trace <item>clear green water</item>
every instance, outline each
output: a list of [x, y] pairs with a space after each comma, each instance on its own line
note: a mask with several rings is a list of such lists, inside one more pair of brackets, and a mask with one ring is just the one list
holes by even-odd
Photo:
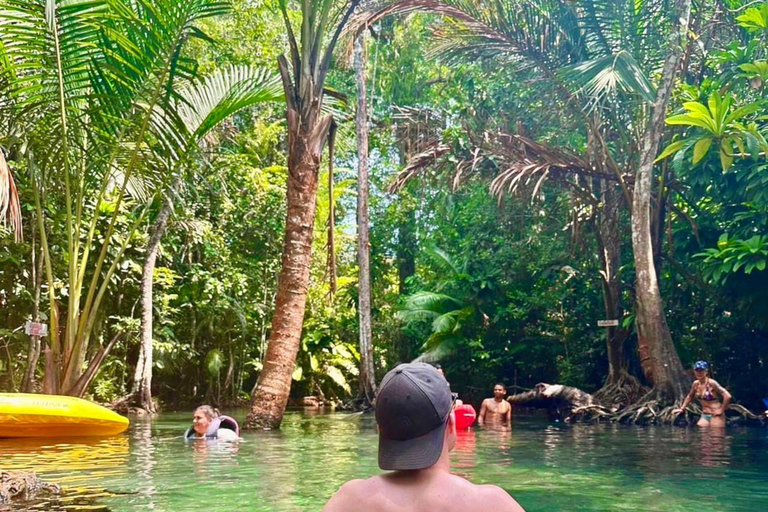
[[[188, 423], [189, 414], [169, 414], [152, 421], [135, 419], [127, 435], [103, 440], [0, 440], [0, 470], [35, 470], [47, 480], [60, 483], [65, 491], [62, 497], [8, 510], [177, 512], [219, 510], [238, 512], [317, 511], [345, 480], [376, 474], [376, 435], [371, 415], [289, 413], [280, 432], [244, 433], [245, 440], [239, 445], [211, 442], [186, 443], [179, 437]], [[477, 483], [496, 483], [510, 492], [528, 512], [571, 511], [707, 511], [738, 512], [768, 511], [768, 431], [762, 428], [730, 428], [723, 434], [671, 427], [628, 427], [612, 425], [562, 425], [525, 417], [516, 419], [512, 433], [477, 431], [461, 434], [452, 458], [454, 471]]]

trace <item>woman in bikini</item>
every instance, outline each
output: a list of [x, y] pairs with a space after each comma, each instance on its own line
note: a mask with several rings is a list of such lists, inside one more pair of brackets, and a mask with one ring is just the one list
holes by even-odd
[[[696, 379], [693, 383], [690, 391], [680, 408], [673, 411], [673, 414], [679, 414], [684, 411], [691, 401], [695, 398], [699, 400], [702, 410], [702, 414], [697, 424], [700, 427], [708, 426], [717, 427], [725, 427], [726, 422], [724, 413], [731, 401], [732, 397], [729, 392], [713, 379], [708, 377], [709, 364], [704, 361], [699, 361], [695, 363], [693, 368]], [[718, 399], [722, 397], [722, 403]]]

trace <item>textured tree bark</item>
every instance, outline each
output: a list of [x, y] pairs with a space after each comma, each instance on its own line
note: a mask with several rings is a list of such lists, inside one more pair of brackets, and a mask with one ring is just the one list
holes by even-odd
[[264, 365], [252, 397], [251, 408], [243, 427], [249, 429], [266, 429], [279, 428], [289, 398], [292, 376], [300, 343], [308, 289], [314, 224], [317, 204], [318, 175], [323, 148], [334, 122], [331, 115], [320, 117], [323, 98], [323, 87], [335, 47], [343, 29], [361, 0], [351, 0], [342, 11], [324, 51], [323, 40], [328, 27], [321, 21], [316, 26], [316, 20], [328, 20], [332, 3], [303, 1], [300, 45], [296, 38], [284, 2], [280, 7], [285, 23], [291, 52], [292, 74], [288, 61], [283, 55], [277, 59], [284, 89], [287, 109], [288, 140], [287, 218], [281, 269], [278, 279], [275, 311]]
[[[164, 204], [158, 215], [152, 228], [152, 233], [146, 249], [146, 258], [143, 267], [141, 285], [141, 303], [142, 307], [141, 328], [141, 342], [139, 356], [134, 374], [132, 393], [133, 399], [139, 407], [150, 413], [157, 412], [152, 397], [151, 390], [153, 359], [153, 276], [162, 237], [167, 229], [168, 221], [172, 212], [172, 203], [170, 197]], [[173, 194], [177, 191], [182, 181], [178, 177], [171, 188]]]
[[[603, 206], [598, 215], [597, 222], [597, 239], [601, 257], [601, 275], [602, 293], [606, 318], [622, 320], [623, 312], [621, 294], [621, 278], [619, 274], [622, 247], [620, 219], [619, 214], [624, 196], [622, 191], [615, 185], [602, 181], [601, 186]], [[601, 389], [595, 393], [594, 398], [611, 409], [619, 409], [635, 402], [646, 391], [639, 380], [628, 372], [624, 346], [629, 334], [628, 330], [620, 326], [606, 328], [606, 343], [609, 372]]]
[[[37, 252], [35, 236], [35, 223], [32, 226], [32, 263], [34, 288], [33, 318], [36, 323], [40, 320], [39, 313], [43, 275], [42, 261], [43, 262], [42, 250], [39, 255]], [[35, 374], [41, 352], [41, 344], [40, 337], [36, 336], [31, 336], [27, 361], [27, 366], [23, 378], [21, 388], [22, 392], [27, 393], [31, 393], [35, 391]]]
[[[602, 181], [602, 199], [603, 207], [598, 218], [598, 244], [600, 249], [602, 268], [601, 273], [605, 314], [607, 319], [622, 319], [621, 298], [621, 280], [619, 274], [619, 269], [621, 265], [621, 234], [619, 222], [619, 210], [622, 194], [613, 185]], [[626, 330], [620, 327], [608, 327], [606, 331], [607, 351], [609, 366], [609, 373], [606, 384], [618, 382], [626, 370], [626, 360], [624, 356], [623, 344], [627, 336]]]
[[663, 131], [666, 112], [678, 67], [683, 53], [682, 49], [687, 33], [692, 0], [676, 0], [672, 18], [676, 26], [676, 33], [662, 71], [662, 78], [652, 110], [651, 119], [642, 138], [640, 162], [636, 175], [632, 209], [632, 239], [636, 277], [636, 306], [638, 337], [638, 346], [640, 350], [646, 345], [650, 362], [651, 375], [645, 375], [653, 382], [655, 395], [666, 401], [678, 401], [685, 395], [687, 390], [682, 366], [672, 340], [665, 316], [654, 261], [651, 227], [651, 204], [654, 163]]
[[360, 34], [354, 44], [354, 62], [358, 100], [356, 122], [358, 153], [358, 184], [357, 207], [358, 233], [358, 264], [359, 268], [358, 293], [360, 363], [359, 385], [361, 397], [371, 406], [374, 402], [376, 390], [371, 328], [371, 295], [369, 222], [368, 123], [364, 43], [364, 36]]
[[[288, 162], [286, 233], [283, 246], [282, 267], [279, 275], [275, 310], [264, 365], [252, 397], [251, 410], [244, 425], [247, 429], [270, 429], [279, 428], [289, 397], [292, 376], [299, 347], [308, 290], [314, 225], [317, 202], [318, 176], [324, 142], [327, 138], [332, 121], [330, 115], [319, 119], [321, 98], [308, 101], [302, 101], [303, 113], [296, 109], [296, 103], [289, 101], [288, 112], [289, 155]], [[290, 89], [285, 95], [295, 99], [294, 91]], [[281, 68], [285, 71], [286, 64], [281, 60]]]

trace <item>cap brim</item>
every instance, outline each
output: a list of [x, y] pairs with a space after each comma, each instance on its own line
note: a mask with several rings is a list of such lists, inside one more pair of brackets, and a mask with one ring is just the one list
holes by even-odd
[[424, 435], [413, 439], [402, 441], [387, 439], [379, 437], [379, 443], [378, 462], [381, 470], [414, 470], [423, 469], [433, 466], [441, 456], [447, 423], [446, 422]]

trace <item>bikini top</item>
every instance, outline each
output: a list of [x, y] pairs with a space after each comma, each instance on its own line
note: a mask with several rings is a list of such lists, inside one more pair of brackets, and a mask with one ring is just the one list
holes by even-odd
[[[697, 395], [700, 400], [705, 401], [712, 401], [717, 400], [715, 396], [712, 392], [711, 387], [710, 389], [709, 379], [707, 379], [703, 392], [699, 392]], [[701, 390], [701, 385], [699, 385], [697, 390]]]

